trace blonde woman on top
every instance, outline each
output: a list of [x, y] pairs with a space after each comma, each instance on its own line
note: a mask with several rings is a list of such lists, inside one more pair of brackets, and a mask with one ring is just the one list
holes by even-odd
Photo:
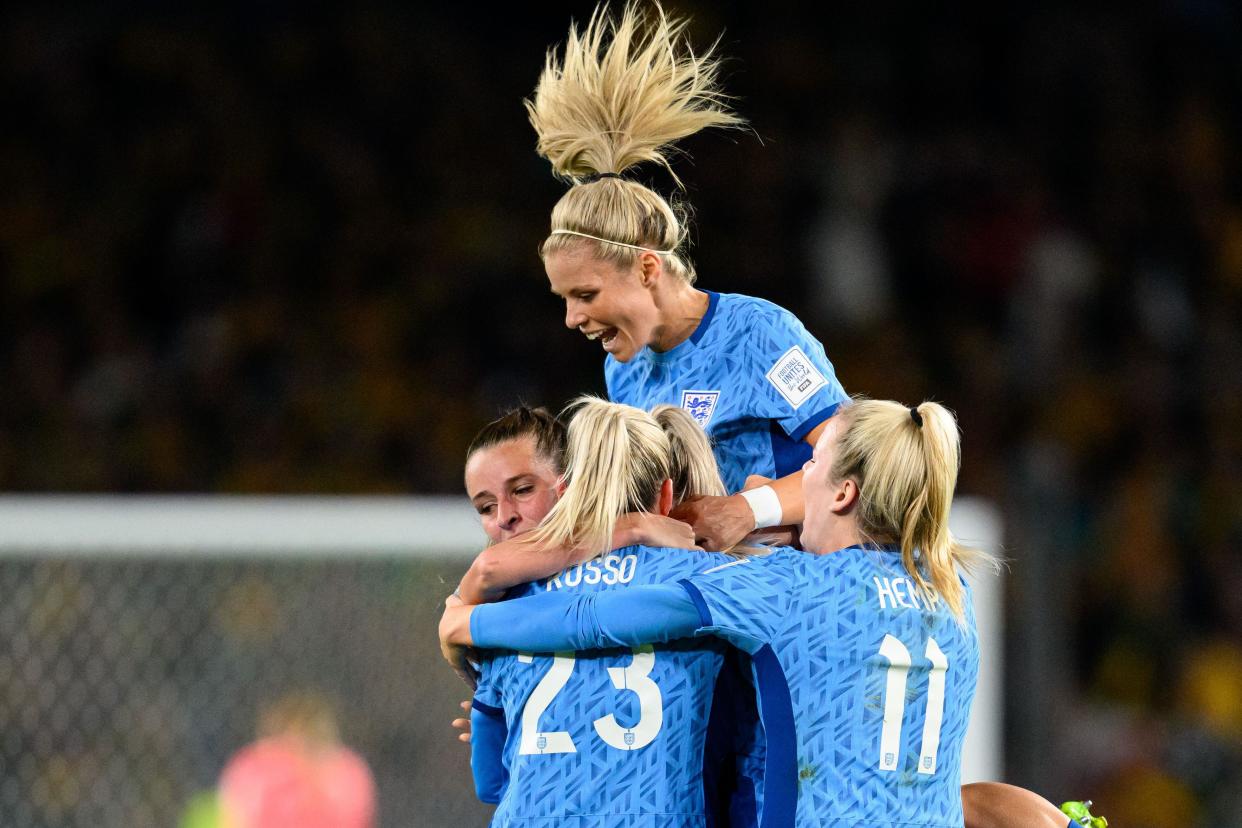
[[[581, 31], [573, 24], [562, 50], [550, 52], [533, 97], [525, 103], [538, 138], [537, 151], [571, 187], [552, 209], [550, 233], [539, 248], [552, 290], [566, 302], [565, 324], [603, 347], [609, 398], [645, 410], [664, 403], [687, 410], [710, 437], [728, 495], [693, 499], [673, 512], [694, 526], [697, 539], [707, 549], [727, 549], [757, 529], [802, 522], [801, 468], [830, 417], [847, 398], [822, 347], [793, 314], [763, 299], [697, 289], [695, 269], [687, 255], [686, 213], [637, 180], [643, 163], [664, 166], [680, 184], [668, 161], [677, 141], [709, 127], [733, 128], [743, 124], [718, 85], [719, 59], [712, 48], [696, 53], [684, 38], [687, 20], [670, 16], [656, 3], [646, 11], [631, 3], [615, 18], [601, 5]], [[771, 482], [740, 494], [750, 474], [771, 478]]]

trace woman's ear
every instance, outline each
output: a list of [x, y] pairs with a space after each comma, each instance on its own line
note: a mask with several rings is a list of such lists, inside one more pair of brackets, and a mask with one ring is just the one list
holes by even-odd
[[856, 480], [847, 477], [844, 481], [837, 485], [830, 508], [835, 513], [841, 515], [848, 514], [858, 502], [860, 493]]
[[663, 263], [658, 255], [645, 250], [638, 258], [638, 263], [640, 284], [645, 288], [652, 288], [657, 282], [662, 274]]
[[671, 512], [674, 504], [673, 500], [674, 496], [673, 483], [671, 479], [665, 479], [661, 485], [657, 503], [657, 515], [666, 516]]
[[555, 486], [556, 495], [558, 500], [563, 496], [568, 484], [564, 476], [558, 477]]

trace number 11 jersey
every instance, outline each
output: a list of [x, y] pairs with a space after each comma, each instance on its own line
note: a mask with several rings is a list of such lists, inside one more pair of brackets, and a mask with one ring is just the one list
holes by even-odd
[[719, 636], [751, 654], [760, 713], [767, 736], [767, 786], [761, 825], [812, 828], [843, 825], [892, 828], [911, 825], [960, 828], [963, 822], [960, 789], [960, 761], [979, 668], [979, 647], [969, 587], [964, 585], [965, 618], [960, 624], [941, 602], [929, 603], [915, 588], [894, 549], [853, 547], [821, 556], [785, 549], [723, 565], [680, 582], [700, 613], [700, 632]]

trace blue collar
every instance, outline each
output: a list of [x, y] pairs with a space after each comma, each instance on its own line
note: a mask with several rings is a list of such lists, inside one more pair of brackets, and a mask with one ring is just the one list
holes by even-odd
[[868, 551], [874, 551], [900, 554], [902, 550], [900, 544], [880, 544], [865, 542], [859, 544], [855, 544], [836, 551], [849, 551], [853, 550]]
[[691, 343], [697, 344], [706, 332], [712, 320], [719, 301], [720, 294], [712, 291], [704, 291], [707, 295], [709, 299], [709, 305], [703, 317], [689, 339]]

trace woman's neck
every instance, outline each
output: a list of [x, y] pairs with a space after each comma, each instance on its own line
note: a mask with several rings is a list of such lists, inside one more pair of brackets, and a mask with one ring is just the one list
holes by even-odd
[[666, 289], [655, 294], [658, 318], [650, 348], [655, 352], [666, 352], [687, 340], [696, 330], [706, 313], [710, 303], [707, 293], [696, 289], [682, 279], [676, 279]]
[[819, 554], [826, 554], [862, 545], [869, 541], [853, 522], [843, 522], [829, 531], [828, 531], [821, 544], [821, 548], [814, 550], [807, 550]]

